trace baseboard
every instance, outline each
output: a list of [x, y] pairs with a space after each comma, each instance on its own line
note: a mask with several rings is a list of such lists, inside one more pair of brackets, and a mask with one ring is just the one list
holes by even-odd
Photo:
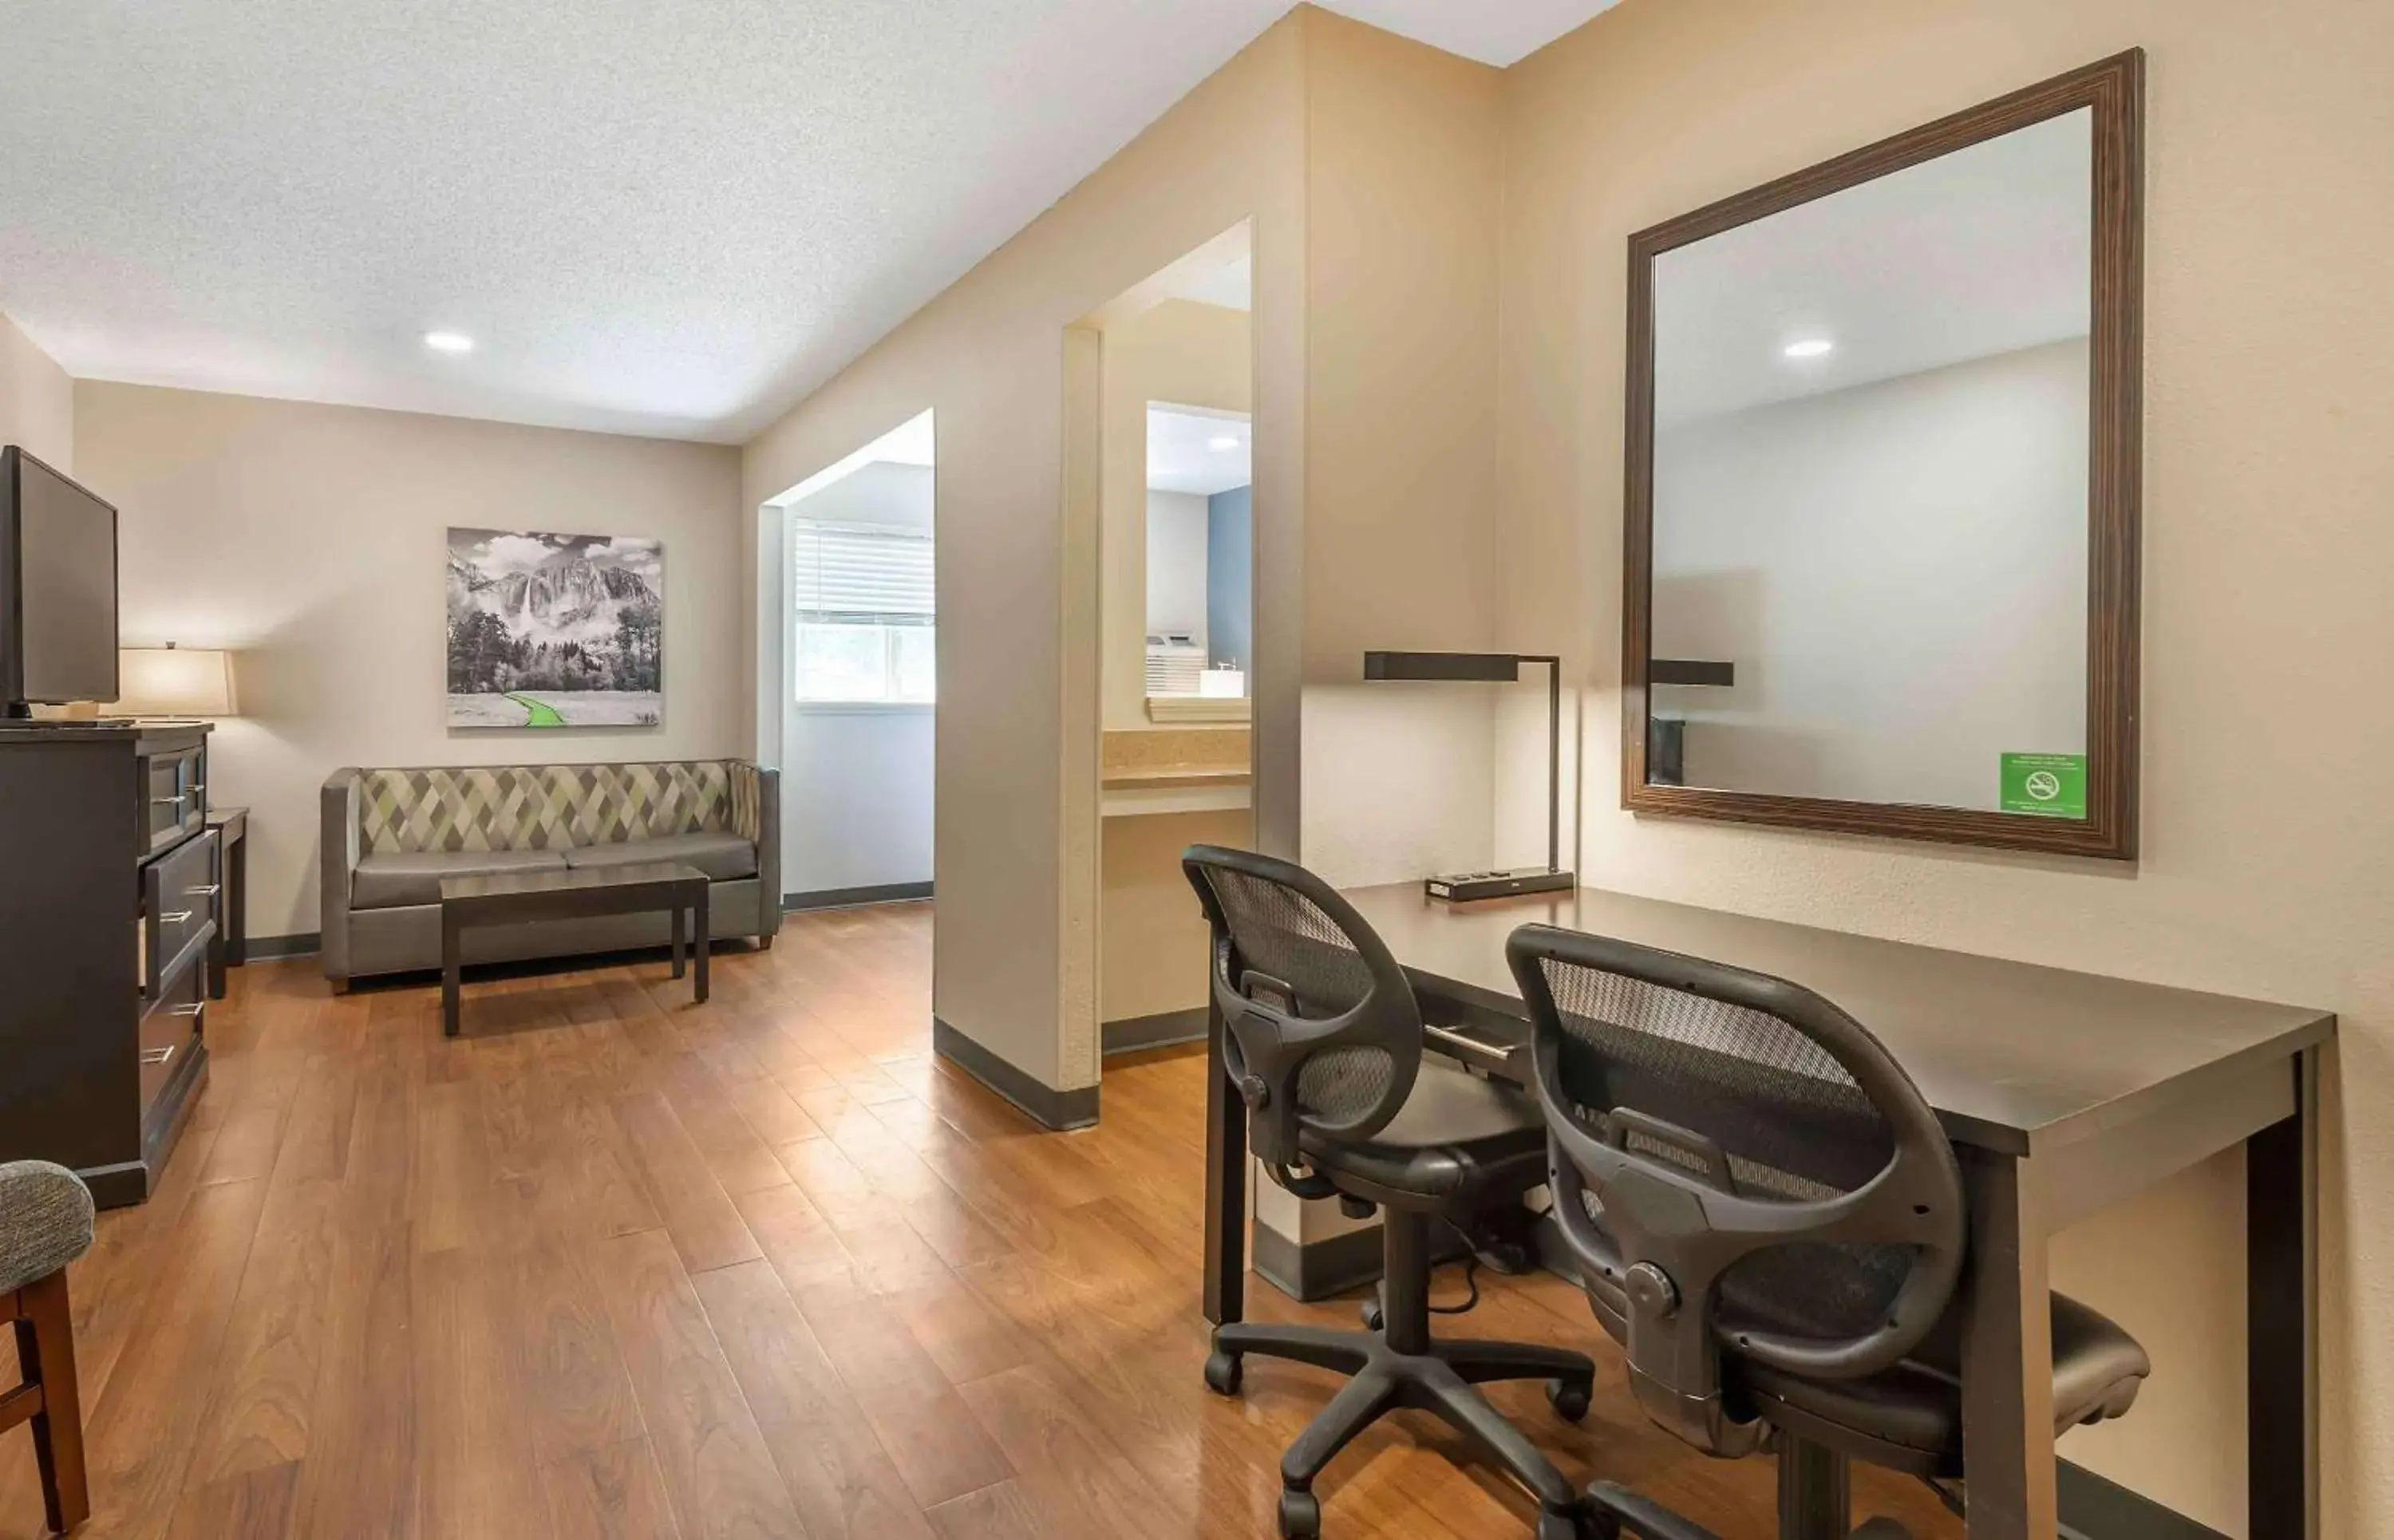
[[2218, 1532], [2069, 1461], [2058, 1460], [2059, 1540], [2226, 1540]]
[[[1259, 1221], [1252, 1226], [1251, 1270], [1294, 1299], [1308, 1303], [1333, 1297], [1377, 1282], [1384, 1272], [1383, 1233], [1377, 1225], [1302, 1243], [1293, 1241]], [[1433, 1264], [1444, 1263], [1464, 1256], [1467, 1249], [1457, 1236], [1441, 1225], [1433, 1229]]]
[[311, 956], [321, 953], [322, 940], [320, 932], [280, 936], [246, 938], [244, 945], [244, 960], [251, 961]]
[[1105, 1022], [1102, 1027], [1102, 1055], [1109, 1056], [1202, 1041], [1207, 1036], [1209, 1011], [1202, 1007], [1190, 1009], [1159, 1013]]
[[928, 900], [933, 897], [933, 883], [922, 882], [833, 888], [783, 894], [784, 912], [797, 912]]
[[1095, 1086], [1071, 1090], [1059, 1090], [1045, 1085], [935, 1016], [933, 1020], [933, 1046], [936, 1052], [1041, 1125], [1052, 1130], [1061, 1131], [1095, 1125], [1098, 1119], [1099, 1088]]

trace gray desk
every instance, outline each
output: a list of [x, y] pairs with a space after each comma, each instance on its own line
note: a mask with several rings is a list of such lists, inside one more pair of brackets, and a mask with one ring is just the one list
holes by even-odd
[[[2047, 1244], [2051, 1233], [2230, 1147], [2247, 1148], [2248, 1402], [2252, 1540], [2313, 1540], [2317, 1533], [2316, 1328], [2317, 1052], [2335, 1033], [2334, 1014], [2031, 966], [1583, 888], [1578, 893], [1450, 907], [1406, 883], [1346, 892], [1413, 978], [1436, 1048], [1503, 1077], [1525, 1081], [1523, 1007], [1503, 954], [1510, 930], [1533, 921], [1597, 932], [1787, 977], [1836, 1002], [1878, 1034], [1939, 1111], [1962, 1159], [1972, 1207], [1964, 1373], [1971, 1540], [2044, 1540], [2056, 1533], [2056, 1472], [2051, 1428]], [[1206, 1311], [1217, 1323], [1243, 1311], [1245, 1110], [1221, 1075], [1219, 1020], [1211, 1032]]]

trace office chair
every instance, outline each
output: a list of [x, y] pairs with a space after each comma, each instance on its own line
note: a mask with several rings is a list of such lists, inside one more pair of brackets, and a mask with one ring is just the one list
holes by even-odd
[[[1506, 953], [1532, 1018], [1536, 1090], [1549, 1135], [1553, 1207], [1597, 1317], [1627, 1349], [1630, 1384], [1649, 1416], [1695, 1447], [1726, 1458], [1776, 1447], [1782, 1540], [1846, 1540], [1849, 1520], [1848, 1462], [1855, 1458], [1924, 1478], [1958, 1511], [1963, 1468], [1958, 1318], [1951, 1308], [1965, 1259], [1966, 1216], [1960, 1166], [1931, 1107], [1878, 1040], [1829, 1001], [1786, 981], [1605, 938], [1531, 925], [1513, 933]], [[2151, 1366], [2137, 1341], [2094, 1310], [2057, 1295], [2052, 1299], [2056, 1430], [2125, 1414]], [[1587, 1496], [1598, 1531], [1658, 1540], [1715, 1540], [1707, 1531], [1618, 1485], [1599, 1484]], [[1853, 1533], [1881, 1540], [1907, 1533], [1883, 1518]]]
[[1578, 1352], [1528, 1344], [1432, 1339], [1428, 1320], [1433, 1218], [1459, 1224], [1479, 1205], [1519, 1196], [1545, 1180], [1545, 1133], [1534, 1106], [1512, 1091], [1424, 1057], [1422, 1019], [1409, 982], [1384, 943], [1336, 892], [1302, 867], [1256, 854], [1197, 845], [1184, 854], [1184, 868], [1212, 928], [1212, 992], [1224, 1019], [1227, 1073], [1249, 1108], [1250, 1147], [1281, 1185], [1303, 1197], [1339, 1196], [1349, 1214], [1384, 1210], [1384, 1275], [1378, 1329], [1354, 1333], [1308, 1325], [1231, 1323], [1216, 1329], [1204, 1379], [1217, 1394], [1236, 1395], [1248, 1353], [1329, 1367], [1351, 1377], [1283, 1454], [1278, 1523], [1284, 1540], [1314, 1540], [1322, 1526], [1313, 1481], [1346, 1445], [1387, 1412], [1404, 1406], [1432, 1412], [1477, 1443], [1538, 1499], [1537, 1540], [1572, 1540], [1580, 1533], [1578, 1495], [1559, 1470], [1473, 1387], [1491, 1380], [1544, 1379], [1554, 1408], [1572, 1421], [1586, 1415], [1594, 1364]]

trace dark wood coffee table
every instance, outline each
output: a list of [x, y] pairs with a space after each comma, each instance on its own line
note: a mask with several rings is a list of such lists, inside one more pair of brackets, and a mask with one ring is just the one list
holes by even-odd
[[669, 862], [619, 866], [559, 869], [448, 877], [441, 880], [443, 1035], [454, 1037], [460, 1031], [461, 935], [467, 928], [665, 910], [670, 915], [673, 978], [685, 973], [685, 910], [691, 918], [687, 931], [695, 941], [694, 1000], [704, 1004], [709, 994], [709, 878], [695, 868]]

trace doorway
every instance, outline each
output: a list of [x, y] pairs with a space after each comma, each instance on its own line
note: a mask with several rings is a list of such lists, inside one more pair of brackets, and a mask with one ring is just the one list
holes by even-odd
[[1252, 259], [1244, 228], [1204, 246], [1137, 286], [1097, 318], [1102, 365], [1098, 415], [1099, 765], [1097, 998], [1102, 1051], [1109, 1056], [1202, 1039], [1205, 1029], [1206, 935], [1178, 861], [1191, 843], [1249, 848], [1255, 841], [1252, 786], [1253, 429]]
[[790, 907], [805, 909], [928, 898], [932, 890], [937, 665], [936, 444], [933, 415], [927, 411], [766, 505], [780, 542], [780, 682], [775, 710], [782, 776], [784, 884]]

